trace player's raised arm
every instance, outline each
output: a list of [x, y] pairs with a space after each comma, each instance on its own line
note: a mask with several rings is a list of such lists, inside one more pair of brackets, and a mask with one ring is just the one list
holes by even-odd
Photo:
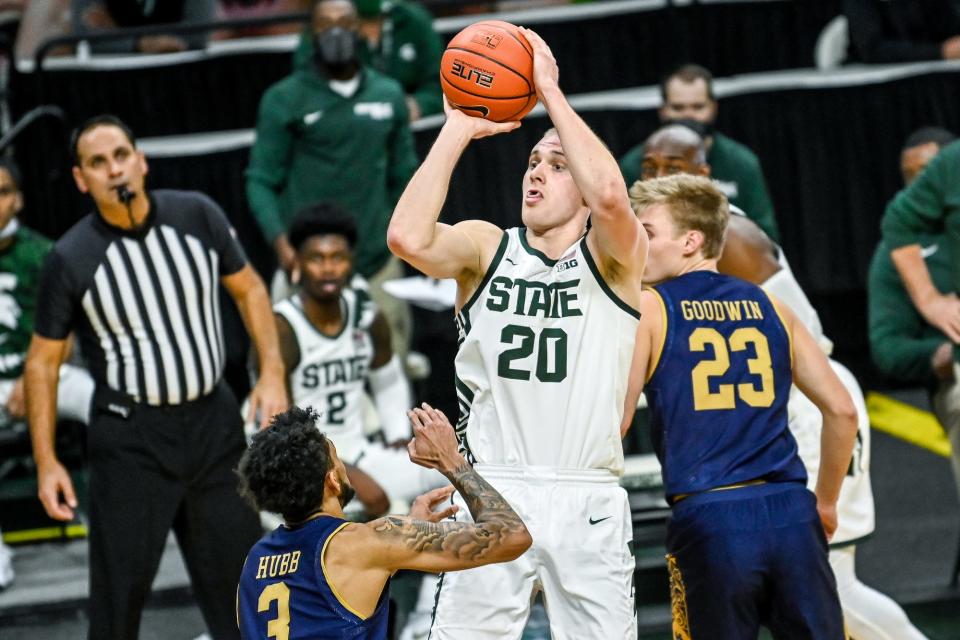
[[389, 516], [356, 528], [363, 531], [350, 531], [355, 539], [349, 543], [359, 545], [364, 551], [356, 557], [363, 557], [368, 565], [388, 570], [407, 569], [435, 572], [465, 569], [492, 563], [513, 560], [526, 551], [532, 542], [529, 532], [521, 519], [501, 495], [469, 465], [457, 450], [452, 427], [442, 412], [425, 405], [423, 409], [414, 409], [411, 414], [415, 437], [409, 447], [411, 459], [419, 464], [440, 470], [457, 489], [466, 502], [475, 522], [430, 522], [407, 517]]
[[595, 231], [601, 258], [608, 257], [639, 278], [647, 256], [647, 237], [630, 206], [627, 190], [618, 163], [603, 143], [572, 108], [561, 91], [558, 83], [559, 71], [552, 53], [543, 39], [532, 30], [520, 29], [534, 50], [534, 79], [539, 99], [544, 105], [566, 152], [566, 161], [574, 180], [591, 212], [591, 223]]
[[491, 245], [491, 256], [499, 241], [501, 231], [492, 224], [479, 221], [466, 221], [453, 226], [439, 223], [438, 219], [447, 195], [453, 170], [471, 140], [509, 131], [519, 126], [518, 122], [496, 123], [466, 115], [447, 106], [447, 119], [425, 160], [407, 185], [395, 208], [387, 233], [388, 246], [393, 253], [427, 275], [438, 278], [455, 278], [462, 283], [483, 269], [481, 262], [486, 246]]
[[849, 467], [857, 430], [858, 414], [850, 394], [829, 363], [821, 348], [787, 305], [772, 299], [792, 336], [794, 384], [818, 407], [823, 416], [821, 439], [821, 453], [819, 474], [816, 483], [817, 509], [829, 540], [837, 526], [836, 506], [843, 480]]

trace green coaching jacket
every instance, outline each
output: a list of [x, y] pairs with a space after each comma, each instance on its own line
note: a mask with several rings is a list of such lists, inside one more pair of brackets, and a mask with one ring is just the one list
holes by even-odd
[[[924, 235], [945, 233], [950, 256], [960, 256], [960, 140], [943, 148], [912, 184], [897, 194], [887, 207], [882, 222], [883, 237], [890, 250], [920, 242]], [[940, 290], [944, 293], [953, 292], [960, 293], [960, 269], [954, 269], [949, 286]]]
[[254, 142], [246, 175], [246, 189], [249, 205], [268, 243], [272, 244], [279, 234], [285, 233], [297, 212], [304, 207], [325, 200], [336, 202], [354, 216], [360, 233], [355, 253], [355, 269], [368, 278], [382, 268], [390, 256], [386, 241], [386, 231], [392, 210], [417, 166], [417, 161], [403, 89], [396, 81], [370, 68], [362, 68], [359, 88], [353, 96], [346, 98], [332, 90], [327, 79], [318, 73], [309, 56], [292, 74], [270, 87], [261, 99]]
[[[364, 63], [398, 81], [406, 93], [415, 99], [423, 116], [443, 112], [442, 94], [439, 76], [443, 46], [439, 35], [435, 32], [431, 14], [419, 5], [398, 0], [384, 0], [382, 7], [383, 26], [379, 48], [374, 49], [361, 37], [360, 57]], [[298, 68], [312, 56], [312, 31], [308, 27], [301, 36], [300, 42], [294, 56], [294, 64]]]
[[[867, 283], [868, 297], [869, 341], [874, 363], [884, 375], [902, 382], [932, 386], [937, 382], [931, 367], [931, 358], [938, 347], [949, 339], [926, 321], [915, 308], [890, 257], [890, 246], [882, 240], [877, 247], [870, 264]], [[922, 235], [918, 239], [923, 249], [924, 258], [934, 284], [941, 291], [949, 291], [951, 284], [951, 262], [949, 249], [944, 235]]]
[[[714, 141], [707, 153], [707, 162], [711, 168], [711, 177], [722, 184], [725, 193], [732, 194], [729, 199], [731, 203], [743, 210], [750, 219], [757, 223], [770, 238], [779, 243], [779, 233], [772, 203], [765, 182], [758, 158], [748, 147], [719, 133], [713, 133]], [[640, 178], [643, 153], [643, 143], [630, 149], [620, 160], [620, 167], [628, 188]]]

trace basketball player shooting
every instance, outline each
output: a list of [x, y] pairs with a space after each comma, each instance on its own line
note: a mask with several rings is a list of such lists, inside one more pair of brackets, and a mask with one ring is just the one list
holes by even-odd
[[451, 226], [437, 222], [455, 166], [471, 140], [512, 131], [519, 123], [496, 123], [451, 110], [429, 154], [408, 185], [395, 210], [387, 234], [391, 251], [432, 278], [455, 278], [458, 288], [456, 308], [460, 345], [456, 358], [456, 384], [462, 411], [457, 426], [462, 452], [526, 521], [534, 541], [532, 549], [513, 562], [441, 576], [431, 638], [520, 638], [535, 591], [544, 593], [553, 638], [636, 638], [632, 585], [634, 561], [629, 549], [633, 530], [626, 493], [617, 484], [624, 463], [619, 429], [627, 386], [647, 244], [646, 235], [631, 210], [625, 186], [615, 159], [568, 103], [558, 84], [558, 68], [548, 45], [532, 30], [520, 30], [533, 49], [535, 89], [554, 125], [532, 149], [522, 185], [521, 213], [524, 227], [503, 230], [484, 220], [467, 220]]

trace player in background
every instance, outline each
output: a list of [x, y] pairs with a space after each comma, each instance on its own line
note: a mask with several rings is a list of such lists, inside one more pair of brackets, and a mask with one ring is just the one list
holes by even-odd
[[[24, 195], [21, 189], [22, 178], [19, 168], [11, 158], [0, 157], [0, 431], [18, 426], [25, 426], [26, 412], [24, 385], [24, 363], [33, 330], [38, 284], [43, 262], [53, 245], [51, 241], [20, 223], [19, 216], [24, 207]], [[71, 364], [61, 364], [56, 411], [57, 418], [89, 422], [90, 407], [94, 389], [93, 379], [85, 369]], [[10, 586], [14, 578], [13, 552], [4, 542], [0, 531], [0, 591]]]
[[452, 427], [442, 413], [425, 404], [409, 413], [416, 435], [409, 445], [410, 460], [443, 473], [463, 496], [476, 524], [438, 522], [456, 512], [455, 505], [433, 514], [432, 507], [448, 499], [453, 488], [439, 489], [419, 499], [410, 517], [389, 516], [364, 524], [345, 521], [342, 509], [354, 494], [335, 446], [319, 431], [319, 416], [311, 409], [293, 408], [275, 417], [269, 427], [255, 435], [239, 466], [242, 492], [257, 508], [281, 514], [285, 522], [254, 545], [245, 562], [237, 593], [237, 617], [242, 639], [279, 638], [356, 638], [386, 640], [387, 634], [389, 580], [396, 570], [453, 571], [516, 558], [530, 546], [531, 538], [523, 522], [504, 499], [459, 455]]
[[[652, 435], [672, 510], [667, 539], [675, 638], [756, 638], [761, 624], [770, 628], [775, 636], [838, 639], [845, 637], [836, 585], [827, 557], [827, 540], [837, 528], [837, 498], [850, 460], [857, 427], [855, 406], [814, 339], [789, 309], [752, 284], [716, 272], [729, 216], [727, 199], [709, 179], [700, 176], [678, 175], [634, 183], [630, 202], [650, 237], [650, 254], [644, 280], [654, 286], [644, 290], [627, 406], [632, 408], [645, 388], [651, 413]], [[787, 409], [792, 381], [796, 383], [823, 413], [820, 471], [813, 494], [806, 488], [807, 475], [788, 425]]]
[[452, 226], [437, 222], [455, 166], [471, 140], [513, 130], [518, 123], [494, 123], [451, 110], [432, 148], [396, 206], [388, 232], [388, 244], [398, 256], [431, 277], [457, 279], [456, 306], [460, 345], [456, 358], [457, 388], [461, 409], [457, 429], [464, 454], [528, 523], [534, 542], [533, 550], [513, 562], [441, 577], [431, 639], [519, 638], [535, 592], [543, 590], [553, 638], [623, 638], [636, 636], [633, 590], [632, 522], [626, 494], [617, 482], [624, 463], [619, 430], [627, 384], [647, 240], [629, 206], [626, 189], [615, 159], [570, 106], [558, 85], [558, 68], [549, 47], [533, 31], [521, 30], [533, 48], [535, 89], [554, 126], [532, 149], [523, 181], [521, 215], [525, 227], [503, 230], [484, 220], [468, 220]]
[[[388, 322], [365, 290], [348, 287], [353, 271], [358, 230], [350, 215], [333, 203], [321, 203], [305, 208], [292, 223], [287, 236], [296, 253], [292, 275], [299, 283], [298, 293], [274, 305], [283, 362], [293, 403], [299, 407], [315, 406], [320, 416], [319, 428], [333, 441], [343, 462], [367, 474], [394, 499], [412, 502], [418, 495], [448, 483], [440, 473], [410, 463], [404, 448], [411, 435], [406, 412], [412, 401], [408, 383], [398, 358], [393, 353]], [[370, 389], [387, 445], [367, 440], [364, 428], [366, 386]]]
[[[853, 374], [839, 362], [829, 359], [830, 364], [853, 399], [858, 412], [858, 429], [853, 458], [842, 485], [838, 505], [839, 526], [831, 542], [829, 559], [835, 575], [847, 630], [857, 640], [922, 640], [926, 637], [911, 624], [906, 614], [894, 600], [859, 581], [855, 568], [856, 544], [873, 533], [875, 526], [875, 511], [870, 479], [870, 424], [863, 393]], [[720, 273], [733, 273], [759, 286], [795, 311], [800, 320], [808, 310], [816, 323], [804, 324], [828, 357], [833, 343], [823, 335], [819, 319], [793, 275], [781, 249], [754, 223], [745, 217], [731, 216], [725, 251], [718, 264]], [[808, 484], [812, 488], [819, 471], [819, 440], [822, 416], [814, 404], [794, 386], [788, 406], [789, 426], [796, 440], [809, 477]]]
[[[837, 582], [846, 626], [857, 640], [916, 639], [925, 637], [910, 624], [905, 613], [893, 600], [860, 582], [855, 573], [855, 544], [871, 534], [875, 527], [875, 512], [870, 480], [870, 426], [862, 391], [852, 373], [837, 361], [830, 359], [830, 364], [851, 395], [857, 408], [858, 428], [852, 463], [843, 482], [838, 503], [839, 526], [832, 539], [829, 557]], [[757, 285], [789, 307], [829, 358], [833, 344], [824, 334], [819, 317], [795, 278], [783, 251], [757, 224], [732, 207], [723, 252], [718, 262], [718, 272], [735, 276]], [[701, 137], [686, 127], [672, 125], [656, 131], [646, 143], [642, 166], [642, 178], [649, 179], [679, 173], [710, 176], [710, 167], [704, 162], [705, 151]], [[788, 405], [789, 427], [795, 438], [808, 475], [808, 488], [814, 489], [819, 470], [821, 415], [815, 405], [794, 385]]]

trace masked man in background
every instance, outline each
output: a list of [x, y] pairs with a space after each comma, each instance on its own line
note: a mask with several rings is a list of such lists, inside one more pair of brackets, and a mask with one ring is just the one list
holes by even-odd
[[287, 237], [288, 225], [298, 210], [321, 201], [331, 201], [352, 214], [360, 231], [355, 251], [355, 271], [369, 282], [370, 293], [390, 324], [394, 352], [403, 358], [409, 341], [409, 308], [381, 291], [382, 281], [402, 276], [401, 262], [392, 256], [386, 244], [386, 230], [393, 207], [417, 166], [404, 89], [394, 80], [361, 63], [358, 53], [360, 21], [355, 5], [349, 0], [316, 0], [312, 11], [311, 56], [299, 59], [293, 73], [268, 89], [261, 100], [254, 144], [246, 174], [247, 200], [267, 242], [275, 249], [279, 268], [272, 290], [275, 300], [285, 297], [296, 254]]

